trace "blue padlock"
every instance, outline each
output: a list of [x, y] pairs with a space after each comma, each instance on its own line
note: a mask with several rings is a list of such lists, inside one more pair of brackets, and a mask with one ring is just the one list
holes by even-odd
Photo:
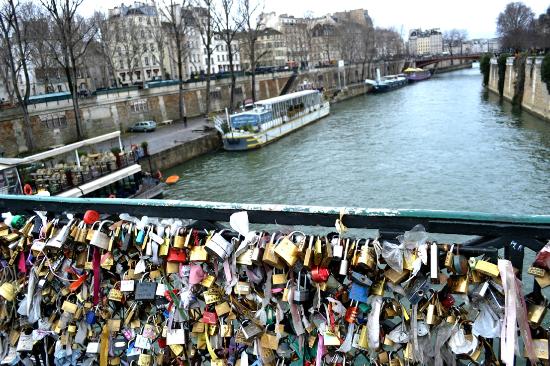
[[92, 325], [96, 323], [97, 317], [96, 313], [93, 311], [91, 310], [86, 313], [86, 320], [87, 324]]
[[349, 298], [356, 301], [366, 303], [368, 298], [369, 288], [356, 282], [352, 282], [352, 285], [349, 294]]

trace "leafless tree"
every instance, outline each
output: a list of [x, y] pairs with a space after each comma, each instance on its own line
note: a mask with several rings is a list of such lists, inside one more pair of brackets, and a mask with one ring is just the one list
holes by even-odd
[[164, 19], [168, 26], [170, 37], [170, 44], [174, 45], [175, 53], [174, 51], [178, 74], [179, 88], [178, 102], [179, 106], [179, 118], [187, 127], [187, 119], [185, 113], [185, 108], [183, 96], [184, 76], [184, 63], [187, 56], [187, 49], [186, 44], [189, 16], [187, 15], [188, 7], [187, 1], [183, 0], [179, 3], [175, 3], [174, 0], [168, 0], [165, 6], [161, 11]]
[[97, 26], [96, 40], [98, 47], [97, 47], [107, 65], [109, 72], [109, 78], [114, 86], [120, 87], [120, 80], [116, 72], [116, 67], [115, 63], [117, 51], [117, 32], [113, 30], [112, 24], [102, 12], [96, 11], [93, 16], [94, 21]]
[[[0, 29], [2, 33], [2, 41], [5, 53], [13, 90], [23, 114], [23, 128], [26, 146], [30, 151], [34, 150], [34, 144], [32, 134], [32, 128], [28, 108], [30, 93], [30, 75], [29, 71], [30, 67], [29, 34], [26, 25], [30, 20], [32, 5], [31, 3], [21, 4], [13, 0], [3, 0], [1, 4], [0, 13]], [[19, 82], [19, 77], [21, 80], [21, 86]]]
[[[160, 63], [159, 61], [161, 79], [165, 78], [166, 71], [164, 66], [165, 52], [166, 47], [170, 45], [169, 44], [166, 35], [166, 31], [163, 27], [162, 21], [158, 27], [152, 27], [151, 29], [153, 38], [157, 49], [159, 53]], [[163, 12], [161, 8], [161, 13]], [[183, 1], [186, 2], [186, 0]]]
[[215, 29], [215, 21], [214, 17], [215, 7], [214, 0], [195, 0], [196, 2], [193, 11], [194, 25], [198, 30], [201, 38], [201, 42], [206, 53], [206, 70], [205, 74], [206, 78], [205, 103], [205, 113], [207, 117], [210, 110], [211, 68], [213, 50], [213, 45]]
[[533, 45], [534, 13], [530, 8], [521, 2], [512, 2], [507, 5], [504, 11], [500, 13], [497, 19], [497, 33], [500, 37], [503, 48], [518, 50], [526, 49]]
[[55, 91], [52, 80], [59, 76], [59, 66], [56, 62], [51, 53], [50, 45], [52, 37], [52, 22], [40, 8], [39, 13], [35, 18], [30, 25], [32, 28], [31, 35], [30, 52], [31, 60], [33, 64], [37, 81], [39, 80], [44, 84], [44, 88], [46, 93]]
[[254, 103], [256, 100], [256, 71], [257, 65], [261, 58], [266, 55], [269, 50], [257, 50], [257, 42], [264, 26], [263, 12], [261, 10], [263, 7], [261, 0], [252, 5], [250, 0], [241, 0], [239, 7], [239, 13], [242, 20], [243, 28], [243, 38], [245, 45], [243, 45], [244, 53], [246, 57], [249, 61], [251, 77], [251, 83], [252, 99]]
[[544, 13], [539, 15], [538, 19], [536, 21], [536, 25], [537, 43], [536, 45], [539, 49], [548, 51], [550, 48], [550, 5]]
[[[463, 45], [467, 38], [467, 31], [458, 29], [452, 29], [443, 33], [443, 42], [449, 53], [452, 58], [455, 48], [460, 47], [460, 54], [464, 53], [463, 52]], [[453, 63], [453, 59], [451, 59], [451, 66]]]
[[374, 30], [370, 25], [365, 25], [360, 27], [360, 34], [359, 41], [357, 44], [358, 62], [362, 65], [361, 78], [362, 80], [367, 77], [365, 74], [367, 62], [370, 70], [370, 64], [375, 54], [374, 43]]
[[232, 112], [234, 107], [234, 97], [236, 82], [234, 58], [238, 51], [235, 47], [235, 43], [237, 33], [242, 30], [243, 20], [236, 17], [236, 5], [234, 0], [220, 0], [220, 6], [215, 14], [215, 20], [216, 32], [222, 39], [226, 47], [231, 77], [230, 100], [229, 110]]
[[121, 16], [121, 17], [110, 22], [112, 31], [116, 40], [117, 54], [119, 51], [122, 56], [119, 60], [121, 63], [120, 68], [126, 67], [131, 86], [134, 84], [134, 76], [138, 70], [142, 69], [142, 58], [146, 51], [147, 44], [143, 42], [145, 34], [145, 30], [139, 27], [137, 20], [133, 17], [129, 17], [125, 18]]
[[93, 41], [96, 31], [95, 25], [77, 14], [78, 9], [84, 0], [40, 0], [40, 2], [52, 18], [54, 25], [53, 29], [54, 37], [51, 41], [50, 46], [53, 57], [64, 70], [67, 81], [72, 98], [75, 119], [77, 139], [81, 140], [84, 136], [82, 128], [80, 111], [77, 88], [78, 64], [85, 54], [89, 44]]
[[[342, 60], [348, 65], [355, 64], [360, 59], [359, 52], [362, 34], [361, 33], [361, 25], [351, 21], [341, 21], [336, 28], [337, 48], [339, 52], [340, 58]], [[346, 68], [346, 80], [350, 80], [349, 76], [350, 68]]]

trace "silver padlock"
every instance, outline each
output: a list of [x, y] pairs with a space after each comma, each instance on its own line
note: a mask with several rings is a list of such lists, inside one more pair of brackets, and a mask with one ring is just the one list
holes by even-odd
[[224, 230], [213, 235], [208, 241], [205, 245], [205, 248], [208, 253], [218, 258], [223, 261], [229, 257], [233, 251], [234, 245], [233, 243], [228, 241], [221, 235]]
[[418, 274], [411, 284], [405, 290], [406, 295], [412, 305], [418, 304], [423, 297], [427, 294], [430, 286], [430, 284], [425, 276], [421, 274]]
[[242, 324], [242, 331], [243, 335], [246, 340], [250, 340], [256, 337], [262, 333], [262, 329], [257, 325], [253, 322], [249, 320], [245, 320]]
[[343, 254], [343, 258], [341, 261], [339, 270], [339, 274], [344, 276], [347, 275], [349, 266], [349, 262], [347, 258], [347, 255], [349, 247], [349, 239], [347, 239], [346, 242], [345, 250]]
[[[342, 258], [344, 249], [343, 245], [341, 245], [341, 239], [342, 238], [338, 237], [336, 243], [334, 244], [332, 249], [334, 258]], [[335, 239], [331, 240], [334, 242]]]
[[310, 297], [310, 290], [307, 285], [308, 277], [305, 273], [303, 276], [304, 278], [303, 287], [301, 284], [302, 273], [300, 272], [299, 272], [297, 285], [294, 291], [293, 295], [293, 299], [294, 303], [298, 304], [302, 304], [308, 301]]
[[56, 234], [53, 238], [47, 241], [46, 246], [50, 247], [61, 248], [69, 236], [71, 227], [75, 219], [71, 219], [68, 224], [62, 227]]
[[114, 222], [107, 220], [103, 221], [102, 221], [97, 230], [95, 230], [94, 234], [90, 241], [90, 245], [92, 245], [98, 247], [102, 249], [107, 250], [109, 249], [110, 238], [109, 237], [106, 233], [102, 232], [102, 229], [105, 223], [113, 224], [112, 223]]

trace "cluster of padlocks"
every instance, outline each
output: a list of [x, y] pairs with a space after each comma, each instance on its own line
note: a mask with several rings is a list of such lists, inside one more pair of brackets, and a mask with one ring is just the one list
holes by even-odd
[[[199, 222], [191, 223], [176, 219], [135, 218], [128, 215], [108, 216], [91, 210], [75, 215], [56, 215], [40, 212], [25, 216], [6, 213], [0, 231], [0, 364], [81, 365], [200, 365], [355, 365], [454, 364], [458, 362], [512, 365], [515, 357], [526, 357], [531, 363], [548, 362], [548, 332], [543, 325], [548, 304], [542, 295], [526, 298], [511, 261], [480, 255], [459, 246], [431, 242], [422, 227], [416, 227], [393, 240], [349, 238], [342, 220], [336, 220], [336, 231], [325, 235], [307, 235], [301, 232], [249, 231], [247, 212], [233, 213], [228, 229]], [[549, 259], [537, 261], [524, 277], [534, 276], [543, 292], [550, 287]], [[550, 256], [549, 244], [538, 254]]]

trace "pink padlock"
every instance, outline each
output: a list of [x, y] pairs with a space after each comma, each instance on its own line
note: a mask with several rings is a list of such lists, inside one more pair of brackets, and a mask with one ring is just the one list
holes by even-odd
[[192, 265], [190, 266], [189, 277], [189, 284], [192, 285], [198, 284], [202, 282], [205, 277], [205, 273], [200, 265]]

